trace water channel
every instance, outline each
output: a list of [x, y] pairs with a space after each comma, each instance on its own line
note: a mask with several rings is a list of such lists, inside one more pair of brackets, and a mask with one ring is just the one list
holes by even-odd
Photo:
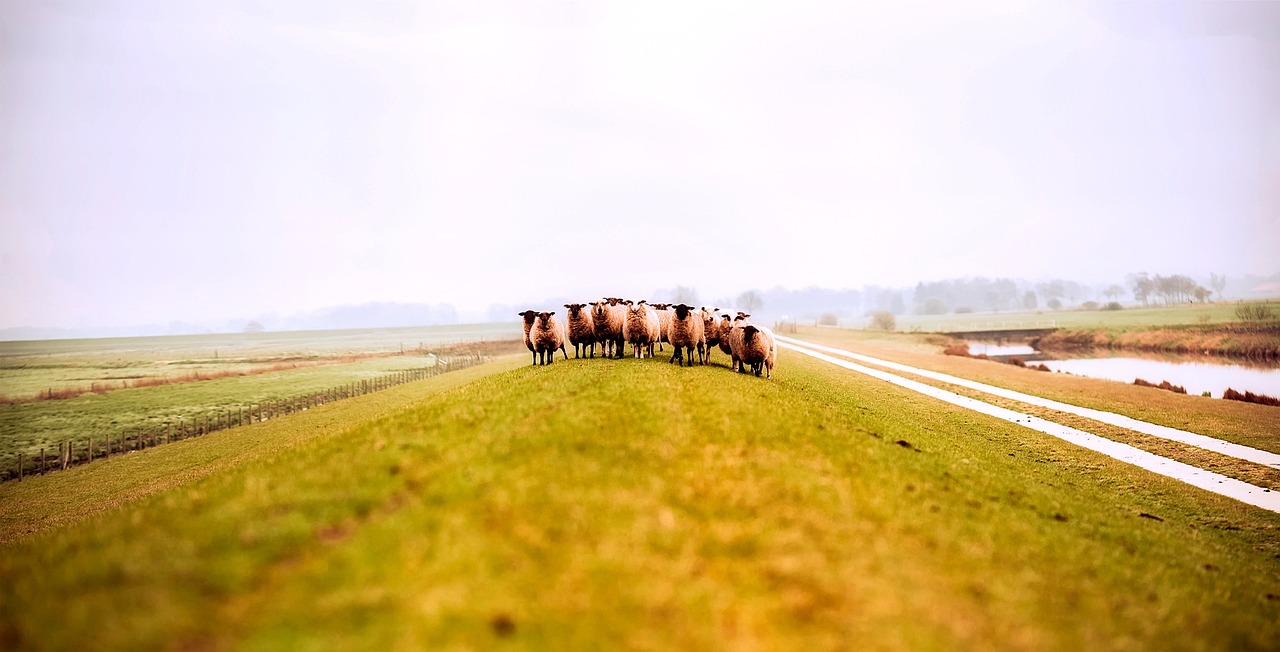
[[1207, 392], [1215, 398], [1221, 398], [1226, 389], [1280, 397], [1280, 363], [1245, 362], [1223, 357], [1194, 357], [1132, 352], [1098, 351], [1069, 352], [1039, 351], [1026, 344], [968, 341], [970, 355], [984, 354], [995, 359], [1020, 358], [1031, 364], [1043, 364], [1051, 371], [1131, 383], [1140, 378], [1155, 384], [1165, 381], [1185, 388], [1188, 394], [1201, 395]]

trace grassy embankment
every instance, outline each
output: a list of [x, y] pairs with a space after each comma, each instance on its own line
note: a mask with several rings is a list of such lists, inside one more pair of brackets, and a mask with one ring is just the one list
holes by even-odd
[[[0, 559], [0, 640], [10, 647], [59, 649], [90, 639], [103, 647], [404, 649], [487, 648], [502, 640], [523, 648], [1006, 648], [1063, 649], [1180, 647], [1185, 649], [1266, 648], [1280, 638], [1280, 516], [1211, 495], [982, 415], [974, 414], [784, 351], [774, 381], [734, 375], [719, 367], [679, 369], [658, 361], [572, 361], [547, 368], [518, 368], [444, 391], [418, 383], [243, 430], [271, 440], [273, 429], [325, 416], [350, 423], [281, 443], [258, 459], [222, 466], [205, 477], [168, 484], [147, 498], [117, 501], [84, 521], [11, 542]], [[109, 499], [119, 492], [102, 477], [132, 478], [125, 458], [0, 489], [0, 505], [13, 490]], [[209, 437], [145, 451], [138, 472], [218, 441]], [[418, 403], [364, 419], [342, 412], [416, 390]]]
[[[1074, 405], [1107, 411], [1280, 454], [1280, 408], [1180, 394], [1107, 380], [1038, 371], [992, 361], [943, 355], [941, 350], [951, 342], [946, 336], [875, 332], [825, 328], [801, 327], [796, 337], [924, 369], [944, 373]], [[1280, 472], [1192, 447], [1043, 408], [1038, 408], [921, 377], [911, 376], [916, 380], [978, 399], [1069, 425], [1194, 465], [1264, 486], [1280, 489]]]
[[[1236, 312], [1241, 304], [1230, 302], [1205, 304], [1187, 304], [1164, 306], [1132, 307], [1116, 311], [1071, 309], [936, 315], [900, 315], [896, 317], [897, 330], [902, 331], [948, 332], [1007, 328], [1035, 328], [1047, 326], [1051, 322], [1055, 327], [1067, 329], [1118, 329], [1196, 324], [1207, 325], [1239, 322]], [[1266, 305], [1277, 306], [1274, 301]]]

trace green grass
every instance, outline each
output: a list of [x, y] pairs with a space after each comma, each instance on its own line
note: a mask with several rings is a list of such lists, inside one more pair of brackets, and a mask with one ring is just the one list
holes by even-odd
[[[725, 648], [918, 649], [1265, 649], [1280, 638], [1280, 517], [1152, 475], [998, 420], [967, 412], [783, 351], [772, 382], [730, 373], [719, 367], [679, 369], [658, 361], [571, 361], [546, 368], [521, 367], [432, 393], [415, 383], [392, 391], [421, 391], [417, 403], [294, 440], [261, 456], [105, 509], [81, 522], [12, 542], [0, 557], [0, 644], [23, 649], [62, 649], [89, 641], [102, 648], [372, 649], [721, 649]], [[90, 492], [111, 462], [23, 483], [23, 491]], [[146, 451], [155, 465], [211, 440], [200, 439]], [[264, 437], [288, 421], [255, 425]]]
[[43, 447], [51, 460], [56, 455], [59, 443], [73, 441], [82, 449], [86, 438], [92, 437], [99, 452], [108, 435], [114, 443], [122, 434], [131, 436], [141, 430], [165, 429], [167, 423], [192, 422], [224, 411], [325, 390], [348, 383], [375, 378], [389, 372], [431, 366], [435, 360], [422, 354], [375, 359], [343, 364], [301, 368], [254, 375], [149, 387], [124, 389], [98, 394], [84, 394], [75, 398], [4, 404], [0, 404], [0, 469], [16, 475], [17, 454], [24, 454], [28, 471]]
[[17, 399], [37, 396], [44, 392], [96, 385], [114, 387], [140, 379], [254, 370], [282, 363], [306, 364], [353, 355], [403, 353], [466, 342], [520, 339], [519, 325], [513, 324], [478, 324], [434, 327], [252, 333], [148, 337], [0, 342], [0, 398]]
[[1117, 311], [1064, 309], [1060, 310], [1043, 309], [1034, 311], [933, 315], [900, 315], [895, 318], [898, 331], [948, 332], [1052, 327], [1076, 329], [1126, 329], [1157, 326], [1230, 323], [1239, 321], [1236, 315], [1237, 302], [1220, 302], [1209, 304], [1187, 304], [1168, 306], [1132, 307]]

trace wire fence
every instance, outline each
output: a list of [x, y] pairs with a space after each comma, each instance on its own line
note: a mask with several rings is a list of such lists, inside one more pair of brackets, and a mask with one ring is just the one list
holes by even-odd
[[202, 418], [165, 420], [155, 427], [135, 431], [79, 438], [59, 443], [56, 450], [41, 448], [37, 455], [30, 456], [19, 452], [15, 463], [0, 471], [0, 481], [22, 481], [26, 476], [39, 475], [207, 434], [221, 430], [262, 422], [300, 412], [340, 400], [362, 396], [412, 382], [475, 366], [487, 360], [480, 352], [438, 358], [433, 366], [390, 372], [374, 378], [350, 382], [319, 391], [244, 405], [214, 408], [206, 411]]

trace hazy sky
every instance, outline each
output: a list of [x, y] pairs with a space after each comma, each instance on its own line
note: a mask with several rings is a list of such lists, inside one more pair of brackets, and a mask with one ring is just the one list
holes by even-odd
[[1121, 281], [1126, 272], [1268, 274], [1280, 271], [1280, 3], [925, 3], [464, 2], [42, 2], [0, 1], [0, 326], [96, 326], [239, 317], [369, 301], [450, 302], [463, 311], [559, 296], [640, 296], [680, 283], [707, 299], [766, 287], [897, 285], [962, 276], [1062, 277], [1089, 282]]

